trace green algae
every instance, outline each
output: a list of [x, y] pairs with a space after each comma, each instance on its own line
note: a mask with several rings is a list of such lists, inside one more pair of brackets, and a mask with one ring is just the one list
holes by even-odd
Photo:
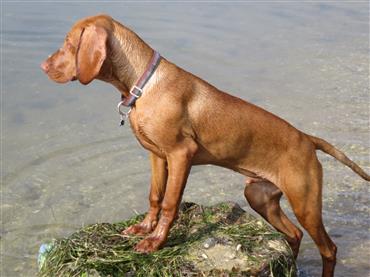
[[191, 203], [183, 203], [180, 209], [179, 217], [174, 224], [167, 242], [162, 249], [151, 254], [141, 254], [134, 251], [133, 247], [142, 237], [121, 235], [121, 231], [127, 227], [142, 220], [144, 215], [140, 215], [126, 221], [117, 223], [101, 223], [90, 225], [79, 230], [66, 238], [58, 239], [53, 242], [53, 246], [47, 254], [40, 268], [39, 276], [137, 276], [227, 276], [296, 276], [296, 268], [291, 250], [281, 234], [271, 229], [268, 225], [243, 211], [236, 203], [223, 203], [209, 207], [205, 207]]

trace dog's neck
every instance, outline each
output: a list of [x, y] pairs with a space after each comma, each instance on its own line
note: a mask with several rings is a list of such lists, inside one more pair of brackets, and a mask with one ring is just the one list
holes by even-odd
[[134, 86], [136, 82], [144, 72], [153, 54], [153, 50], [132, 31], [119, 24], [115, 23], [115, 28], [108, 42], [111, 53], [110, 57], [111, 69], [111, 76], [114, 80], [110, 80], [121, 92], [125, 96], [127, 96], [128, 90]]

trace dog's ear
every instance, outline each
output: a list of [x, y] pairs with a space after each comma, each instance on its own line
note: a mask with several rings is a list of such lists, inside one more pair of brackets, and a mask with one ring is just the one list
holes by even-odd
[[77, 77], [80, 82], [85, 85], [89, 83], [97, 76], [106, 57], [106, 53], [107, 51], [106, 46], [108, 35], [107, 31], [103, 28], [95, 25], [90, 25], [82, 30], [76, 56], [76, 63]]

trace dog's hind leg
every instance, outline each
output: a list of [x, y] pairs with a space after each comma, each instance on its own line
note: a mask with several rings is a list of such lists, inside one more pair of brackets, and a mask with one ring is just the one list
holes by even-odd
[[166, 188], [166, 184], [168, 175], [167, 164], [166, 160], [162, 159], [154, 154], [155, 153], [150, 153], [151, 167], [152, 172], [151, 179], [151, 185], [149, 198], [150, 208], [143, 221], [137, 224], [128, 227], [121, 233], [125, 234], [129, 234], [144, 235], [149, 233], [153, 231], [157, 224], [162, 202], [165, 192]]
[[323, 267], [322, 276], [326, 277], [330, 277], [334, 275], [334, 270], [336, 262], [336, 256], [337, 248], [330, 238], [326, 231], [322, 221], [322, 167], [316, 157], [300, 167], [298, 162], [293, 163], [296, 166], [286, 166], [284, 172], [280, 172], [281, 180], [284, 180], [284, 184], [279, 185], [290, 203], [295, 214], [299, 222], [312, 238], [320, 251], [323, 263]]
[[247, 200], [251, 207], [265, 219], [275, 228], [279, 231], [285, 234], [287, 240], [294, 254], [295, 258], [297, 257], [301, 240], [303, 235], [302, 231], [292, 223], [282, 210], [279, 203], [282, 193], [275, 185], [267, 180], [248, 178], [244, 193]]

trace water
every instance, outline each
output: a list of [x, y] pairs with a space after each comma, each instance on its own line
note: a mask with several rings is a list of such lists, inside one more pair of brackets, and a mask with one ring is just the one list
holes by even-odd
[[[272, 111], [306, 132], [320, 136], [335, 144], [369, 171], [369, 44], [369, 3], [306, 3], [296, 4], [287, 2], [253, 3], [142, 3], [32, 2], [2, 3], [2, 144], [2, 197], [1, 258], [2, 276], [34, 276], [37, 271], [36, 257], [39, 246], [54, 237], [64, 236], [89, 223], [119, 221], [146, 210], [150, 171], [147, 152], [138, 145], [129, 128], [118, 128], [119, 120], [115, 108], [120, 96], [113, 87], [98, 81], [86, 87], [75, 82], [67, 85], [58, 85], [49, 81], [39, 68], [40, 62], [60, 46], [65, 34], [78, 18], [103, 12], [107, 13], [129, 26], [165, 57], [222, 89]], [[325, 170], [324, 200], [323, 211], [325, 223], [339, 249], [336, 276], [370, 276], [369, 255], [370, 251], [369, 220], [369, 185], [329, 156], [319, 155]], [[243, 177], [230, 171], [209, 166], [194, 167], [183, 199], [209, 205], [224, 200], [233, 200], [246, 207], [243, 195]], [[321, 271], [321, 260], [315, 247], [306, 233], [298, 262], [304, 276], [318, 276]]]

